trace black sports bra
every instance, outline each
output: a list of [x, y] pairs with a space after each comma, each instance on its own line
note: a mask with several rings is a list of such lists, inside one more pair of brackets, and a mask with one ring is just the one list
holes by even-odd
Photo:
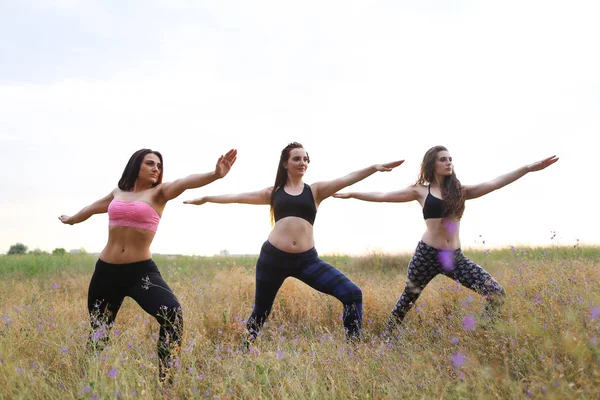
[[423, 215], [425, 220], [432, 218], [442, 218], [444, 211], [444, 204], [443, 200], [438, 198], [434, 196], [430, 193], [430, 184], [428, 188], [429, 193], [425, 200], [423, 208]]
[[276, 190], [273, 200], [273, 209], [275, 222], [283, 218], [291, 216], [303, 218], [313, 226], [317, 210], [310, 186], [305, 183], [303, 190], [300, 195], [294, 196], [289, 194], [281, 187]]

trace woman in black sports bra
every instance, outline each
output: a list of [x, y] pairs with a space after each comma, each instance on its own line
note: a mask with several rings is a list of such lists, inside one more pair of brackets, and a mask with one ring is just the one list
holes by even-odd
[[374, 202], [406, 202], [416, 200], [421, 204], [427, 229], [423, 235], [409, 264], [406, 285], [403, 293], [392, 311], [387, 328], [388, 333], [395, 326], [401, 323], [406, 314], [415, 303], [425, 286], [437, 275], [441, 273], [482, 295], [487, 299], [486, 313], [491, 317], [493, 309], [502, 302], [505, 295], [504, 288], [481, 267], [463, 255], [459, 237], [460, 222], [465, 206], [465, 200], [477, 198], [509, 184], [528, 173], [541, 170], [555, 163], [559, 158], [553, 156], [520, 168], [490, 181], [474, 185], [462, 185], [453, 170], [452, 157], [444, 146], [435, 146], [427, 151], [422, 161], [420, 174], [416, 183], [399, 191], [384, 193], [365, 193], [351, 192], [333, 194], [338, 198], [351, 198]]
[[292, 142], [282, 150], [274, 186], [255, 192], [201, 197], [184, 203], [199, 205], [209, 202], [216, 203], [238, 203], [264, 205], [271, 204], [271, 215], [274, 226], [267, 240], [262, 247], [257, 264], [256, 277], [255, 306], [247, 323], [250, 341], [255, 339], [271, 311], [274, 300], [279, 289], [287, 277], [293, 277], [302, 281], [317, 290], [335, 297], [341, 301], [344, 307], [343, 322], [348, 338], [360, 338], [362, 322], [362, 293], [359, 287], [338, 270], [319, 258], [314, 246], [313, 225], [319, 204], [338, 190], [355, 183], [379, 171], [389, 171], [403, 163], [403, 160], [382, 164], [376, 164], [334, 180], [318, 182], [308, 185], [302, 181], [310, 160], [308, 154], [300, 143]]

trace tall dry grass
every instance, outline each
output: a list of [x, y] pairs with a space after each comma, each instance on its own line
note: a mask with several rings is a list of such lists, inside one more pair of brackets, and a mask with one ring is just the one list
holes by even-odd
[[364, 297], [364, 339], [359, 344], [345, 342], [341, 321], [341, 304], [333, 298], [316, 292], [298, 281], [287, 280], [277, 297], [272, 315], [258, 340], [247, 355], [239, 351], [246, 319], [251, 311], [254, 294], [254, 258], [212, 258], [186, 257], [154, 259], [183, 306], [185, 330], [183, 345], [175, 362], [174, 384], [166, 388], [157, 385], [156, 343], [159, 325], [129, 298], [125, 301], [112, 332], [110, 346], [97, 356], [84, 352], [89, 323], [86, 308], [87, 288], [95, 260], [88, 256], [5, 256], [0, 258], [0, 398], [12, 399], [162, 398], [314, 398], [318, 399], [385, 398], [429, 399], [600, 398], [600, 270], [600, 248], [551, 248], [466, 252], [504, 285], [508, 296], [499, 321], [485, 330], [478, 324], [483, 306], [482, 298], [441, 275], [428, 286], [392, 341], [385, 341], [381, 335], [389, 313], [403, 290], [409, 256], [372, 254], [361, 257], [334, 256], [326, 257], [362, 288]]

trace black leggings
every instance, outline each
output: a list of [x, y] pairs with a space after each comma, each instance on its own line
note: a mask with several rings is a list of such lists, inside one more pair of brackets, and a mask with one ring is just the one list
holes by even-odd
[[460, 283], [466, 287], [485, 297], [489, 301], [485, 309], [489, 314], [504, 300], [505, 292], [501, 285], [486, 271], [480, 266], [465, 256], [460, 249], [454, 250], [439, 250], [420, 241], [409, 264], [405, 289], [393, 310], [389, 319], [388, 328], [401, 323], [407, 313], [414, 305], [423, 290], [430, 281], [440, 273]]
[[256, 337], [271, 311], [274, 300], [278, 291], [286, 278], [293, 277], [326, 294], [332, 295], [343, 303], [343, 323], [348, 338], [360, 338], [362, 323], [362, 290], [341, 272], [326, 262], [319, 258], [317, 252], [314, 248], [302, 253], [289, 253], [279, 250], [267, 241], [263, 244], [256, 267], [256, 282], [255, 303], [253, 311], [246, 325], [252, 340]]
[[90, 314], [92, 331], [89, 344], [93, 347], [102, 347], [108, 340], [108, 334], [113, 325], [117, 314], [123, 302], [125, 296], [131, 297], [149, 314], [156, 318], [160, 326], [158, 345], [159, 370], [162, 377], [168, 367], [171, 344], [180, 346], [183, 327], [183, 321], [180, 303], [162, 277], [155, 263], [151, 259], [144, 261], [126, 264], [110, 264], [98, 259], [90, 284], [88, 294], [88, 309]]

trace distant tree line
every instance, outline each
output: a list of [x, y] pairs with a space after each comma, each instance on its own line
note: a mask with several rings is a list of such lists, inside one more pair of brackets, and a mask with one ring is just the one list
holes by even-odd
[[[9, 248], [7, 255], [14, 255], [31, 254], [35, 255], [50, 254], [47, 252], [43, 251], [39, 249], [35, 249], [28, 252], [28, 247], [21, 243], [16, 243]], [[63, 248], [55, 248], [52, 252], [53, 255], [57, 255], [61, 256], [66, 254], [66, 250]]]

